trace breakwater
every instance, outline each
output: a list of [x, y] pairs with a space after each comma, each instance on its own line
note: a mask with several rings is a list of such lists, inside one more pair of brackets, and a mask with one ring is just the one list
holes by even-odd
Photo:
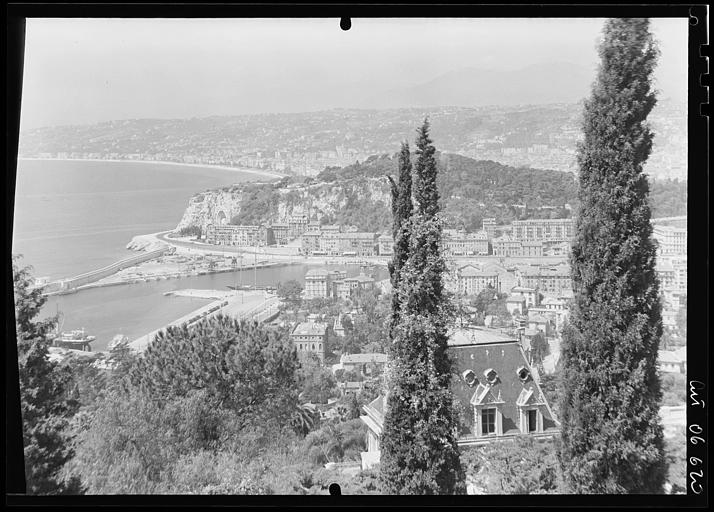
[[49, 294], [67, 292], [94, 282], [111, 275], [121, 270], [159, 257], [167, 253], [172, 250], [170, 247], [166, 246], [162, 248], [126, 258], [100, 269], [84, 273], [74, 277], [57, 281], [50, 283], [43, 287], [43, 294]]

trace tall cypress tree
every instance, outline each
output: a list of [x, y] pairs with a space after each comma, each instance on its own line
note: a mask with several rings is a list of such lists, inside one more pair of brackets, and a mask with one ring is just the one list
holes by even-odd
[[398, 182], [389, 177], [391, 187], [393, 224], [392, 231], [394, 243], [393, 259], [388, 265], [393, 292], [392, 299], [392, 314], [390, 326], [390, 333], [398, 322], [399, 301], [396, 291], [398, 288], [400, 272], [408, 257], [409, 243], [409, 233], [406, 224], [412, 214], [413, 209], [412, 198], [412, 168], [410, 152], [408, 143], [403, 142], [398, 160], [399, 169]]
[[397, 289], [398, 323], [394, 326], [390, 348], [389, 392], [381, 441], [381, 464], [380, 479], [385, 492], [393, 494], [452, 494], [465, 492], [464, 473], [460, 463], [456, 439], [456, 419], [452, 408], [453, 400], [450, 389], [451, 365], [447, 353], [447, 325], [454, 313], [443, 288], [443, 274], [447, 268], [440, 251], [442, 227], [438, 214], [439, 210], [434, 147], [429, 137], [429, 126], [426, 120], [418, 132], [414, 185], [415, 209], [410, 219], [402, 224], [409, 231], [408, 256], [401, 269]]
[[650, 81], [658, 53], [646, 19], [615, 19], [607, 21], [599, 51], [601, 63], [591, 97], [585, 104], [584, 125], [585, 138], [578, 151], [580, 207], [571, 257], [575, 304], [569, 328], [564, 332], [562, 352], [564, 367], [563, 383], [561, 468], [572, 491], [578, 493], [660, 493], [664, 480], [663, 434], [658, 414], [661, 398], [660, 382], [656, 369], [657, 350], [662, 331], [659, 287], [655, 271], [655, 247], [651, 235], [648, 179], [641, 170], [651, 150], [653, 136], [645, 120], [656, 102]]

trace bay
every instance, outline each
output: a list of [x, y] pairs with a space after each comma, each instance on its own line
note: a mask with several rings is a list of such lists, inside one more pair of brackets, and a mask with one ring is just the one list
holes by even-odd
[[[99, 268], [136, 253], [124, 248], [134, 235], [172, 229], [177, 225], [192, 195], [206, 189], [242, 182], [271, 179], [261, 175], [230, 170], [152, 163], [92, 161], [18, 160], [13, 237], [13, 253], [23, 253], [22, 265], [33, 265], [33, 276], [47, 276], [53, 279], [68, 277]], [[206, 304], [210, 300], [186, 297], [164, 296], [165, 292], [191, 288], [226, 290], [228, 285], [252, 284], [273, 286], [292, 279], [302, 282], [309, 266], [303, 263], [260, 269], [87, 289], [72, 294], [50, 297], [40, 313], [40, 318], [46, 318], [60, 312], [62, 317], [61, 329], [65, 331], [82, 328], [97, 338], [91, 348], [96, 351], [106, 350], [114, 335], [121, 334], [132, 340], [151, 332]], [[357, 275], [361, 268], [354, 266], [340, 266], [351, 276]], [[376, 267], [374, 278], [383, 279], [387, 276], [386, 268]]]
[[105, 266], [135, 253], [124, 248], [134, 235], [173, 229], [178, 224], [191, 196], [203, 190], [248, 181], [265, 180], [269, 178], [256, 174], [230, 170], [158, 163], [61, 160], [18, 160], [14, 213], [13, 254], [23, 254], [22, 264], [34, 266], [34, 276], [47, 276], [53, 280], [72, 276]]

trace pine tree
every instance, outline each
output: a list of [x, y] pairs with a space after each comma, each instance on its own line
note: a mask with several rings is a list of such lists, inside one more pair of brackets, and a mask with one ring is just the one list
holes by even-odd
[[39, 288], [32, 288], [31, 267], [18, 268], [18, 257], [13, 257], [14, 292], [18, 355], [18, 364], [24, 448], [26, 490], [27, 494], [61, 494], [78, 492], [75, 482], [65, 482], [60, 475], [61, 470], [73, 454], [69, 421], [79, 408], [79, 402], [71, 398], [74, 383], [69, 369], [49, 360], [49, 335], [56, 324], [56, 318], [35, 320], [46, 300]]
[[410, 152], [408, 142], [403, 142], [401, 148], [398, 161], [399, 168], [398, 183], [389, 177], [391, 188], [393, 224], [392, 230], [394, 243], [393, 260], [388, 265], [393, 292], [392, 297], [392, 314], [390, 326], [390, 332], [397, 324], [399, 319], [398, 315], [399, 309], [398, 300], [396, 292], [399, 284], [399, 278], [401, 270], [408, 257], [409, 243], [409, 232], [406, 228], [406, 223], [412, 215], [413, 208], [412, 199], [412, 168]]
[[454, 314], [443, 288], [443, 277], [446, 267], [440, 251], [442, 226], [438, 214], [439, 210], [434, 149], [428, 133], [429, 126], [426, 120], [418, 132], [414, 187], [415, 210], [407, 221], [402, 220], [402, 225], [409, 235], [408, 256], [400, 271], [398, 286], [393, 293], [397, 296], [398, 322], [393, 329], [390, 350], [389, 389], [381, 443], [380, 478], [384, 492], [395, 494], [452, 494], [465, 492], [464, 476], [456, 443], [457, 423], [453, 408], [453, 398], [450, 391], [451, 365], [447, 353], [447, 324]]
[[648, 179], [641, 171], [651, 149], [653, 136], [645, 120], [656, 102], [650, 81], [658, 55], [646, 19], [614, 19], [607, 22], [599, 49], [601, 63], [591, 96], [585, 105], [584, 125], [585, 137], [578, 150], [580, 207], [571, 257], [572, 276], [576, 301], [570, 324], [564, 333], [562, 352], [564, 371], [563, 379], [561, 468], [571, 490], [576, 493], [660, 493], [664, 480], [663, 436], [658, 413], [661, 397], [660, 383], [656, 369], [657, 350], [662, 331], [659, 287], [655, 272], [655, 247], [651, 235]]

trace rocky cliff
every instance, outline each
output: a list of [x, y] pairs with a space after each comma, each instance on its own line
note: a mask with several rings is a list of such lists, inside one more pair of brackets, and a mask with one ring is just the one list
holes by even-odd
[[225, 223], [254, 224], [265, 222], [279, 222], [294, 214], [307, 213], [312, 218], [327, 223], [353, 224], [362, 230], [378, 231], [387, 228], [392, 220], [389, 214], [390, 196], [388, 181], [383, 178], [358, 178], [351, 180], [345, 180], [304, 185], [295, 185], [280, 188], [275, 184], [242, 185], [200, 193], [191, 198], [182, 218], [176, 227], [176, 231], [193, 226], [199, 226], [204, 231], [209, 224]]

